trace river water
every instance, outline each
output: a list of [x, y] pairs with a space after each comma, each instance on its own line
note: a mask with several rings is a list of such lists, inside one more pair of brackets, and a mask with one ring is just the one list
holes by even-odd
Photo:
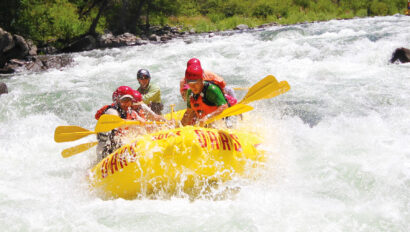
[[[409, 231], [410, 221], [410, 64], [388, 64], [392, 53], [396, 47], [410, 47], [410, 17], [392, 16], [274, 27], [261, 31], [214, 37], [193, 37], [189, 43], [179, 39], [166, 44], [91, 51], [72, 55], [76, 64], [66, 69], [1, 78], [9, 86], [9, 94], [0, 96], [0, 228], [4, 231], [290, 231]], [[91, 130], [95, 126], [94, 114], [101, 106], [110, 102], [112, 90], [121, 85], [139, 86], [135, 76], [138, 69], [147, 68], [161, 88], [166, 113], [170, 111], [169, 105], [175, 103], [178, 110], [183, 107], [178, 88], [187, 60], [192, 57], [200, 58], [203, 68], [220, 74], [233, 88], [250, 86], [270, 73], [280, 80], [287, 80], [292, 89], [284, 95], [251, 104], [256, 109], [246, 114], [248, 124], [266, 138], [263, 146], [268, 152], [268, 162], [257, 179], [236, 181], [240, 191], [223, 200], [201, 199], [192, 200], [183, 197], [129, 200], [102, 200], [89, 192], [85, 176], [90, 165], [95, 160], [95, 148], [64, 160], [59, 153], [64, 149], [77, 144], [94, 141], [93, 136], [70, 143], [56, 144], [53, 139], [54, 129], [60, 125], [77, 125]], [[239, 98], [243, 96], [243, 92], [237, 91]]]

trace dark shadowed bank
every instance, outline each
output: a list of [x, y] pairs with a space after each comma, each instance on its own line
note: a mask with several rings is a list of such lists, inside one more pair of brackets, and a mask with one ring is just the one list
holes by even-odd
[[14, 35], [0, 28], [0, 74], [10, 74], [18, 72], [30, 71], [37, 72], [53, 68], [60, 69], [72, 63], [72, 59], [70, 53], [76, 52], [87, 51], [95, 49], [102, 49], [127, 46], [138, 46], [148, 44], [162, 44], [176, 38], [181, 38], [188, 43], [190, 42], [189, 36], [195, 35], [212, 37], [216, 35], [231, 35], [235, 33], [247, 32], [254, 30], [260, 30], [266, 27], [276, 25], [275, 23], [261, 25], [256, 29], [250, 29], [247, 25], [241, 24], [237, 26], [234, 30], [218, 32], [200, 33], [195, 33], [195, 30], [184, 31], [179, 27], [175, 27], [163, 26], [165, 27], [154, 26], [150, 27], [151, 35], [136, 36], [130, 33], [125, 33], [118, 35], [114, 35], [109, 32], [101, 35], [97, 34], [91, 35], [85, 35], [75, 39], [65, 47], [59, 50], [50, 45], [39, 48], [30, 40], [18, 35]]

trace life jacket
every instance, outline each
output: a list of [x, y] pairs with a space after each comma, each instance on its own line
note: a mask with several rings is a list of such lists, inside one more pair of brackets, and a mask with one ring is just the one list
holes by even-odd
[[214, 84], [220, 88], [227, 102], [229, 107], [230, 107], [236, 104], [237, 103], [237, 99], [227, 94], [225, 91], [226, 82], [223, 79], [223, 78], [211, 72], [205, 71], [204, 74], [204, 81]]
[[208, 101], [206, 98], [206, 92], [208, 88], [211, 83], [207, 82], [205, 82], [202, 91], [198, 94], [193, 94], [191, 91], [190, 99], [189, 97], [191, 107], [196, 113], [198, 118], [202, 118], [211, 113], [215, 111], [218, 107], [218, 106], [213, 103]]
[[210, 82], [218, 86], [219, 86], [223, 93], [224, 93], [224, 88], [225, 90], [226, 83], [223, 78], [213, 73], [208, 71], [204, 71], [203, 80], [206, 81]]
[[137, 119], [137, 113], [134, 111], [128, 112], [124, 112], [117, 104], [113, 103], [110, 105], [106, 105], [104, 106], [96, 112], [95, 116], [96, 120], [100, 120], [99, 119], [108, 109], [112, 108], [118, 111], [122, 119], [133, 120]]
[[144, 111], [141, 106], [137, 106], [139, 107], [132, 107], [132, 109], [136, 112], [138, 116], [145, 120], [146, 118], [145, 112]]
[[95, 117], [96, 121], [97, 119], [98, 121], [102, 114], [103, 115], [106, 111], [107, 109], [108, 111], [108, 107], [113, 106], [116, 104], [114, 103], [110, 104], [112, 105], [106, 105], [101, 108], [96, 112]]

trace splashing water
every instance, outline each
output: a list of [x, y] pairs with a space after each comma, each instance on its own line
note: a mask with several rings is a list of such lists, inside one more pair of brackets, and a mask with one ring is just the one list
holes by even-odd
[[[211, 38], [193, 37], [193, 43], [176, 40], [166, 44], [91, 51], [72, 55], [76, 64], [66, 69], [29, 74], [23, 74], [0, 79], [9, 86], [9, 94], [0, 96], [0, 225], [5, 231], [85, 231], [89, 230], [108, 231], [379, 231], [407, 231], [410, 226], [410, 89], [410, 64], [389, 64], [388, 60], [396, 47], [410, 47], [410, 17], [392, 16], [326, 22], [269, 28], [265, 30]], [[73, 144], [56, 144], [53, 140], [54, 129], [59, 125], [78, 125], [85, 128], [93, 128], [95, 124], [93, 116], [97, 109], [110, 102], [112, 91], [119, 85], [137, 86], [136, 73], [141, 67], [150, 70], [154, 80], [161, 88], [164, 105], [177, 104], [177, 108], [182, 109], [184, 105], [179, 94], [179, 81], [184, 74], [186, 62], [191, 57], [200, 58], [203, 67], [223, 76], [228, 84], [234, 87], [250, 86], [270, 73], [280, 80], [287, 80], [292, 88], [288, 93], [271, 99], [253, 103], [255, 110], [246, 114], [246, 125], [264, 136], [266, 140], [262, 146], [269, 152], [269, 160], [260, 178], [249, 181], [237, 181], [232, 185], [239, 185], [240, 191], [228, 199], [219, 201], [178, 198], [153, 200], [145, 199], [129, 201], [120, 199], [104, 201], [89, 193], [85, 174], [95, 158], [94, 149], [67, 159], [61, 157], [59, 152]], [[94, 141], [93, 135], [77, 142], [80, 143]], [[240, 98], [245, 92], [236, 92]]]

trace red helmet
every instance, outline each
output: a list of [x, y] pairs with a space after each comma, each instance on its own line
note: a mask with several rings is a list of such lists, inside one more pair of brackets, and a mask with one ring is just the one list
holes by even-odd
[[128, 97], [134, 99], [133, 95], [133, 91], [134, 91], [131, 87], [127, 86], [119, 86], [113, 93], [112, 98], [113, 102], [118, 102], [122, 99]]
[[200, 61], [196, 58], [191, 58], [187, 63], [187, 67], [188, 67], [195, 64], [195, 65], [199, 65], [201, 68], [201, 64]]
[[132, 100], [137, 103], [142, 101], [142, 96], [139, 91], [135, 90], [134, 90], [132, 95], [134, 99]]
[[188, 66], [185, 73], [185, 77], [187, 81], [192, 80], [204, 79], [203, 78], [203, 69], [198, 65], [190, 65], [192, 66]]

